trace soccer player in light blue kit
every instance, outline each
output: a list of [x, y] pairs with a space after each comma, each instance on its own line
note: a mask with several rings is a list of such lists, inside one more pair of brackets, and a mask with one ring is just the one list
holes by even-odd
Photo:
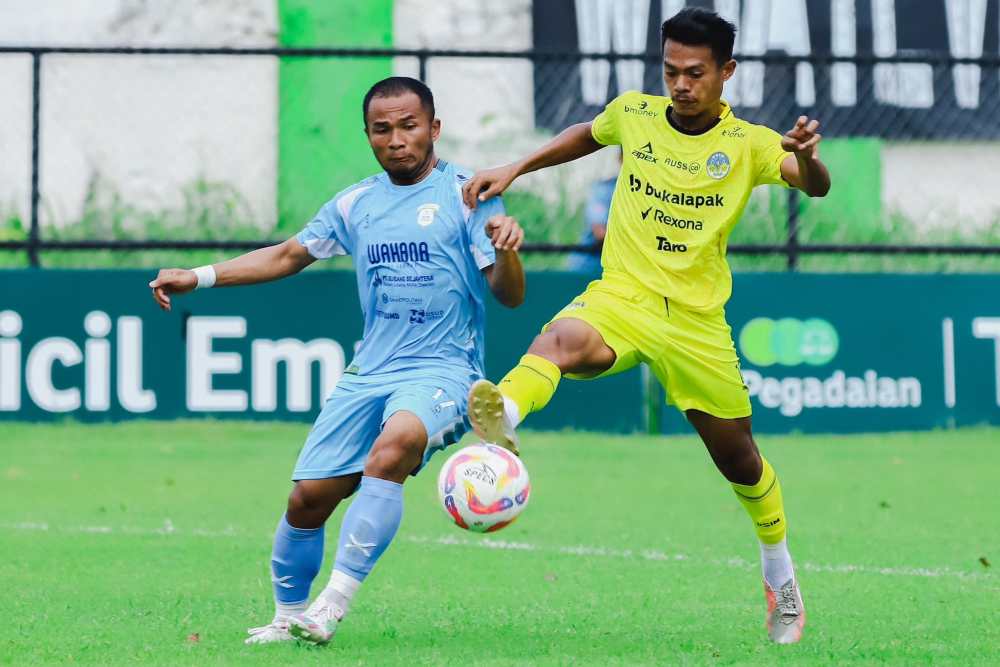
[[[365, 131], [376, 158], [385, 171], [345, 189], [324, 206], [301, 233], [277, 246], [258, 250], [225, 262], [192, 270], [164, 269], [150, 285], [160, 307], [170, 310], [170, 296], [200, 287], [242, 285], [278, 279], [298, 272], [316, 260], [347, 253], [354, 257], [359, 295], [365, 323], [361, 346], [309, 433], [293, 473], [295, 485], [275, 534], [271, 563], [276, 610], [271, 624], [250, 630], [249, 644], [298, 639], [318, 645], [329, 642], [359, 587], [392, 540], [400, 524], [403, 507], [402, 482], [420, 470], [434, 452], [458, 441], [466, 429], [466, 399], [471, 383], [484, 375], [484, 292], [486, 286], [502, 304], [514, 308], [524, 300], [524, 273], [517, 253], [524, 233], [496, 198], [472, 211], [463, 204], [460, 190], [469, 173], [435, 157], [433, 144], [441, 132], [430, 89], [416, 79], [393, 77], [374, 84], [363, 101]], [[358, 491], [343, 520], [330, 582], [307, 609], [310, 587], [322, 564], [325, 522], [339, 503]]]

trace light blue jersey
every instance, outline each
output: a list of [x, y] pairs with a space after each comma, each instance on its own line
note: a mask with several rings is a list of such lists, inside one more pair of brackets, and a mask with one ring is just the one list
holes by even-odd
[[371, 447], [387, 420], [399, 410], [416, 415], [424, 425], [428, 439], [420, 469], [435, 452], [458, 441], [467, 429], [466, 398], [472, 381], [484, 375], [485, 279], [480, 271], [495, 262], [495, 251], [485, 231], [486, 220], [505, 211], [498, 197], [469, 210], [461, 200], [461, 187], [468, 175], [443, 161], [421, 182], [407, 187], [393, 184], [383, 172], [342, 191], [327, 204], [296, 238], [318, 259], [346, 253], [353, 256], [365, 325], [361, 345], [354, 359], [320, 413], [302, 449], [293, 474], [293, 480], [329, 478], [363, 471]]
[[347, 372], [360, 374], [388, 373], [430, 366], [445, 366], [477, 376], [484, 375], [485, 283], [481, 270], [495, 262], [495, 252], [484, 226], [489, 217], [505, 212], [500, 198], [494, 198], [470, 211], [461, 199], [461, 187], [470, 174], [441, 160], [427, 178], [411, 186], [394, 185], [385, 172], [361, 181], [333, 197], [296, 238], [319, 260], [344, 253], [353, 256], [365, 326], [361, 346]]

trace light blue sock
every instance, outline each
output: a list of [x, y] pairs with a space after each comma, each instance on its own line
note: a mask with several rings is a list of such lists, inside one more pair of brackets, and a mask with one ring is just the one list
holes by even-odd
[[395, 535], [401, 522], [403, 510], [403, 484], [363, 475], [356, 497], [345, 515], [342, 523], [334, 568], [360, 582], [364, 580]]
[[287, 615], [291, 612], [304, 610], [309, 597], [310, 587], [320, 568], [323, 556], [324, 538], [325, 528], [304, 529], [291, 526], [284, 514], [276, 529], [271, 559], [272, 578], [275, 600], [279, 615]]

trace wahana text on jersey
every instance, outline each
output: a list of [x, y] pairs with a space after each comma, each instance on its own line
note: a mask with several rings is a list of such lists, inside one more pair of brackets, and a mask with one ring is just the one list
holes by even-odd
[[411, 262], [420, 261], [429, 261], [429, 245], [425, 242], [414, 242], [392, 242], [367, 245], [367, 254], [370, 264]]
[[722, 194], [708, 195], [694, 195], [684, 192], [671, 193], [666, 190], [656, 190], [648, 181], [645, 185], [645, 195], [653, 197], [669, 204], [680, 206], [691, 207], [697, 209], [703, 206], [708, 207], [720, 207], [724, 206], [724, 198]]

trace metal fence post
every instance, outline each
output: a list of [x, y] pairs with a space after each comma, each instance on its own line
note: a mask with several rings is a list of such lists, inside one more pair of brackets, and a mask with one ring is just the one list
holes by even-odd
[[29, 265], [36, 268], [40, 265], [38, 252], [39, 234], [38, 208], [40, 195], [39, 190], [39, 169], [40, 101], [41, 53], [36, 51], [31, 53], [33, 77], [32, 84], [32, 136], [31, 159], [31, 188], [30, 219], [28, 246]]
[[418, 77], [420, 81], [426, 83], [427, 81], [427, 56], [422, 54], [418, 56]]
[[796, 271], [798, 264], [799, 245], [798, 238], [798, 228], [800, 193], [796, 188], [789, 188], [787, 196], [787, 239], [786, 244], [787, 266], [787, 270], [792, 271]]

